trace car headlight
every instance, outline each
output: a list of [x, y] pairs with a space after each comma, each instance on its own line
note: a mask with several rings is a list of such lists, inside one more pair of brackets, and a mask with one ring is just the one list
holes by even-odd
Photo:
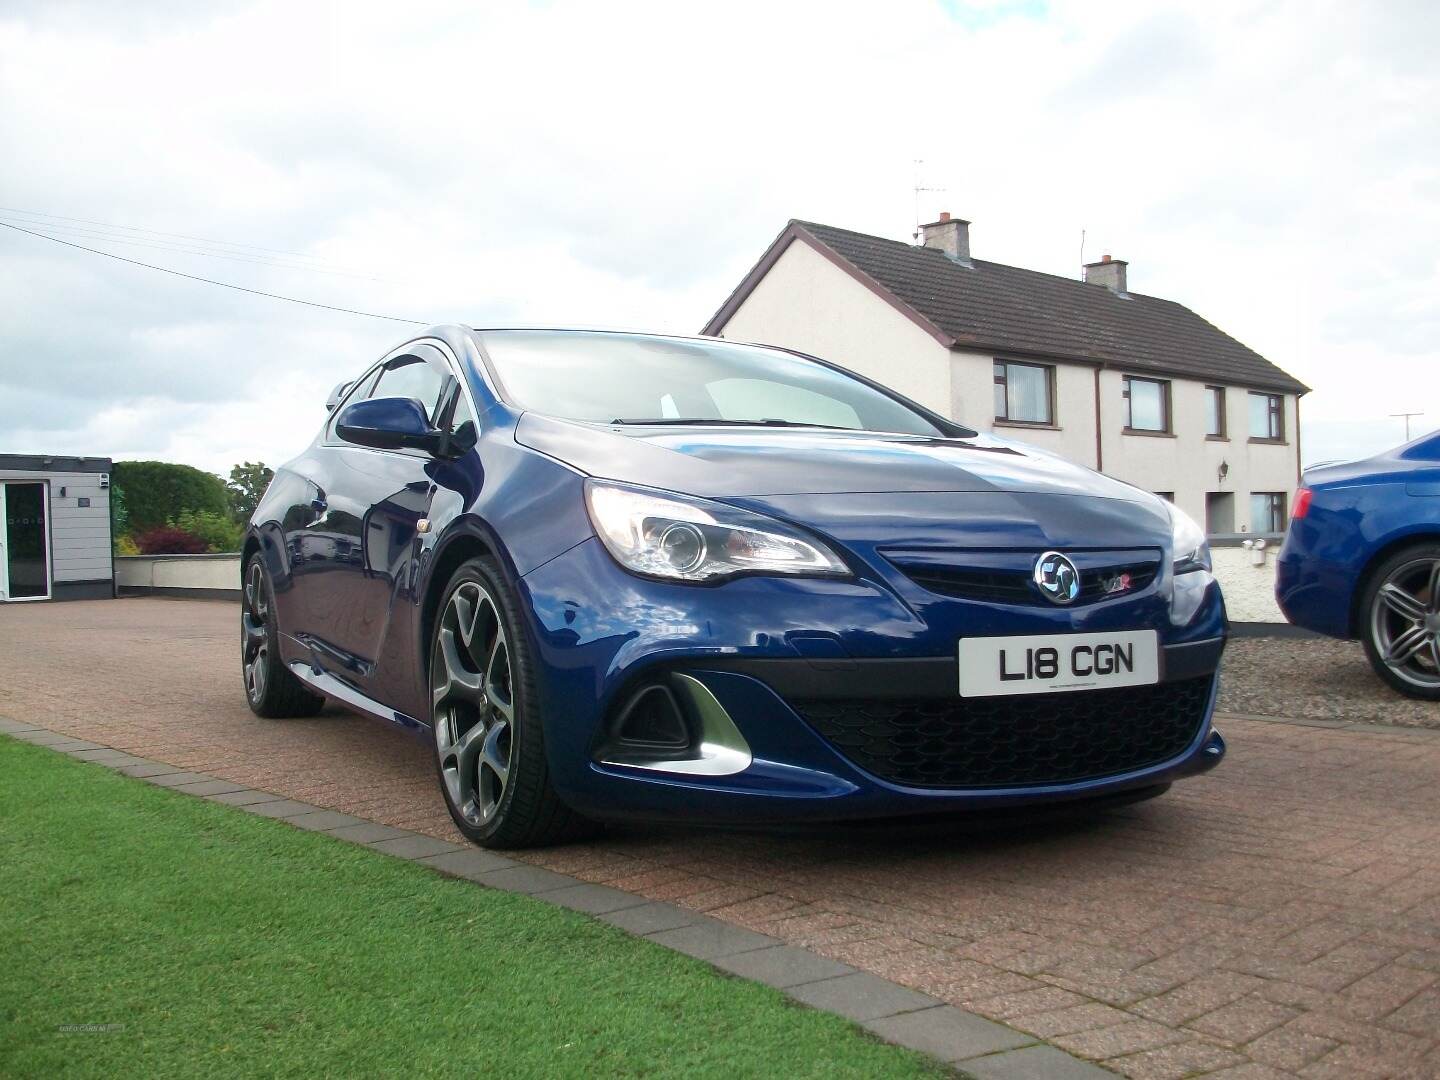
[[780, 521], [708, 500], [587, 479], [584, 490], [589, 515], [599, 537], [614, 558], [629, 571], [646, 576], [689, 582], [705, 582], [748, 573], [814, 576], [849, 576], [843, 561], [823, 543]]
[[1172, 527], [1173, 559], [1173, 571], [1176, 575], [1193, 571], [1212, 569], [1211, 555], [1205, 533], [1192, 518], [1173, 504], [1167, 501], [1166, 506], [1170, 516]]

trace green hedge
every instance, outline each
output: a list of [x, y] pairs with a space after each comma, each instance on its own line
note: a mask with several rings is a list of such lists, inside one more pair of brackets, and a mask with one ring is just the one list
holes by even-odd
[[225, 483], [220, 477], [187, 465], [155, 461], [124, 461], [113, 464], [112, 483], [124, 489], [131, 531], [138, 532], [164, 525], [183, 514], [196, 513], [229, 516], [229, 500]]

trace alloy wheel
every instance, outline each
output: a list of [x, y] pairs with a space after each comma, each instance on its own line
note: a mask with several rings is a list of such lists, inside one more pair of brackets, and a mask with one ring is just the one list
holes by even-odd
[[269, 640], [268, 624], [270, 609], [266, 593], [262, 566], [257, 558], [251, 565], [244, 585], [242, 612], [242, 659], [246, 689], [251, 701], [256, 702], [262, 699], [266, 687]]
[[1432, 690], [1440, 688], [1440, 558], [1421, 557], [1402, 564], [1390, 573], [1375, 595], [1371, 613], [1371, 634], [1377, 654], [1397, 677], [1415, 686]]
[[515, 711], [509, 643], [498, 606], [488, 591], [477, 582], [464, 581], [453, 591], [440, 620], [431, 680], [434, 729], [441, 773], [452, 804], [467, 823], [476, 827], [488, 824], [497, 812], [509, 782]]

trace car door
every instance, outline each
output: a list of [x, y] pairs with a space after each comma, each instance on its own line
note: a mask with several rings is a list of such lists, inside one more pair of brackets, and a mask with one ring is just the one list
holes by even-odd
[[[297, 577], [303, 578], [310, 646], [317, 664], [371, 696], [381, 680], [377, 661], [397, 603], [412, 586], [409, 571], [420, 521], [425, 518], [435, 488], [426, 472], [432, 458], [417, 450], [383, 450], [350, 444], [338, 436], [334, 418], [316, 455], [314, 517], [298, 534]], [[364, 398], [403, 397], [418, 400], [433, 424], [454, 380], [443, 352], [431, 345], [413, 342], [387, 357], [374, 380], [349, 397], [336, 413]]]

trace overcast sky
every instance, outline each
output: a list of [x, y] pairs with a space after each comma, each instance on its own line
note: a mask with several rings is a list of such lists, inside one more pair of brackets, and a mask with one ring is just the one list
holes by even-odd
[[[1305, 460], [1368, 455], [1402, 440], [1401, 410], [1424, 410], [1415, 432], [1440, 426], [1440, 8], [1431, 2], [1139, 4], [1045, 2], [725, 3], [251, 3], [0, 1], [0, 220], [125, 256], [261, 290], [424, 321], [616, 325], [696, 332], [791, 216], [908, 240], [915, 222], [914, 159], [923, 159], [922, 219], [945, 209], [971, 220], [975, 256], [1065, 275], [1078, 274], [1081, 250], [1129, 259], [1131, 290], [1181, 301], [1316, 389], [1303, 403]], [[276, 464], [299, 452], [322, 420], [325, 394], [404, 337], [404, 325], [283, 303], [175, 278], [0, 228], [0, 450], [179, 460], [221, 472], [245, 458]]]

